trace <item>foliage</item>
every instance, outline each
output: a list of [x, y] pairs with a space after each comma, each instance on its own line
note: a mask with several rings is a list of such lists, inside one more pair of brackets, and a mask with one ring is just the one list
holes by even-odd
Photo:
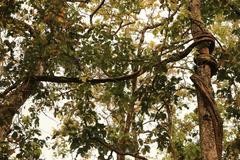
[[[27, 113], [19, 109], [14, 119], [9, 137], [0, 144], [0, 159], [16, 158], [23, 159], [38, 159], [44, 155], [43, 148], [52, 148], [58, 157], [66, 157], [72, 153], [75, 157], [89, 157], [96, 150], [99, 159], [110, 159], [119, 155], [128, 155], [133, 157], [154, 159], [153, 153], [167, 156], [171, 159], [198, 159], [200, 154], [197, 124], [195, 92], [189, 78], [194, 70], [192, 56], [163, 63], [182, 51], [192, 42], [190, 31], [191, 22], [188, 8], [189, 2], [185, 0], [180, 1], [172, 0], [131, 0], [101, 0], [51, 0], [2, 0], [0, 4], [0, 80], [1, 97], [0, 103], [21, 84], [31, 80], [40, 81], [34, 88], [34, 92], [25, 104]], [[218, 0], [210, 1], [203, 0], [202, 8], [203, 16], [206, 26], [223, 46], [218, 45], [214, 54], [220, 65], [218, 73], [214, 81], [215, 96], [222, 116], [224, 120], [225, 138], [225, 159], [239, 159], [240, 134], [240, 93], [239, 89], [240, 79], [239, 43], [240, 35], [239, 21], [240, 22], [239, 8], [240, 1], [223, 2]], [[42, 119], [40, 115], [49, 110], [61, 124], [52, 131], [50, 139], [53, 143], [48, 144], [49, 138], [41, 136], [40, 124]], [[100, 79], [113, 79], [102, 84], [95, 81]], [[41, 75], [36, 75], [36, 70], [42, 69]], [[49, 80], [39, 79], [42, 75]], [[60, 83], [64, 78], [66, 78], [65, 83]], [[62, 75], [62, 79], [55, 78]]]

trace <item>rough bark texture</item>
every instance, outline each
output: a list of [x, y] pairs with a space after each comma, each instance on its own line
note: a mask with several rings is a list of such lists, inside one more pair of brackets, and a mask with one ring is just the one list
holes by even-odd
[[[169, 147], [168, 149], [171, 154], [172, 154], [172, 158], [175, 160], [179, 159], [178, 158], [177, 152], [174, 140], [174, 127], [173, 118], [174, 120], [173, 114], [174, 110], [173, 112], [173, 106], [169, 105], [166, 105], [167, 116], [168, 126], [169, 143]], [[170, 102], [167, 103], [170, 104]]]
[[13, 91], [5, 97], [3, 98], [5, 99], [4, 101], [0, 103], [0, 141], [3, 141], [7, 136], [10, 131], [10, 126], [11, 126], [14, 115], [18, 112], [18, 109], [22, 106], [32, 93], [34, 87], [36, 83], [30, 82], [24, 82], [24, 83], [20, 85]]
[[[25, 81], [24, 81], [20, 84], [14, 89], [4, 96], [2, 101], [0, 101], [0, 142], [5, 140], [6, 139], [11, 130], [12, 121], [15, 115], [18, 111], [19, 109], [34, 92], [39, 82], [36, 82], [31, 80], [27, 80]], [[43, 65], [42, 60], [39, 60], [36, 65], [36, 67], [34, 73], [36, 75], [41, 75], [43, 72]]]
[[[210, 66], [207, 62], [210, 58], [209, 59], [197, 66], [196, 72], [191, 78], [195, 85], [197, 93], [198, 105], [199, 124], [200, 132], [200, 141], [202, 157], [203, 160], [220, 160], [222, 153], [222, 148], [223, 130], [221, 117], [216, 109], [217, 105], [213, 97], [213, 92], [211, 84], [211, 78], [213, 70], [212, 66]], [[190, 6], [192, 17], [192, 34], [194, 38], [204, 34], [208, 33], [206, 29], [204, 29], [203, 24], [201, 17], [200, 6], [200, 0], [192, 0]], [[199, 51], [198, 51], [200, 55], [205, 55], [201, 57], [209, 57], [215, 47], [211, 43], [215, 42], [213, 38], [213, 42], [208, 41], [204, 42], [198, 46]]]

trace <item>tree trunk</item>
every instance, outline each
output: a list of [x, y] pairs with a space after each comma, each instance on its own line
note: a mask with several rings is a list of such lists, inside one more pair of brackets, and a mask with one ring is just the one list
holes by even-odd
[[[123, 126], [123, 133], [125, 134], [129, 134], [130, 129], [132, 122], [133, 114], [134, 110], [133, 109], [134, 105], [130, 105], [130, 107], [132, 107], [130, 111], [128, 111], [128, 113], [126, 117], [126, 120], [124, 124], [126, 126]], [[117, 156], [117, 160], [125, 160], [125, 155], [119, 154]], [[126, 143], [126, 140], [120, 139], [120, 142], [123, 147]], [[122, 147], [123, 151], [124, 153], [125, 151], [124, 147], [123, 149]]]
[[[216, 109], [216, 103], [213, 97], [213, 92], [211, 84], [211, 77], [214, 71], [213, 71], [216, 64], [215, 61], [211, 55], [212, 50], [214, 49], [214, 45], [211, 45], [212, 42], [205, 41], [198, 46], [199, 55], [195, 57], [195, 61], [197, 65], [196, 73], [191, 76], [192, 81], [193, 81], [196, 88], [198, 104], [199, 127], [200, 129], [200, 140], [202, 159], [205, 160], [220, 160], [222, 153], [222, 148], [223, 130], [221, 117]], [[192, 17], [192, 34], [194, 39], [196, 40], [198, 36], [210, 34], [205, 28], [204, 30], [203, 23], [201, 18], [200, 5], [200, 0], [192, 0], [190, 6]], [[212, 40], [214, 43], [214, 39]]]
[[[131, 102], [133, 103], [130, 103], [128, 113], [127, 111], [126, 119], [124, 123], [123, 130], [122, 132], [125, 134], [129, 134], [131, 126], [134, 120], [135, 116], [134, 110], [134, 106], [135, 102]], [[134, 78], [132, 81], [132, 96], [133, 96], [136, 89], [137, 78]], [[122, 155], [118, 154], [117, 156], [117, 160], [125, 160], [125, 155]], [[120, 140], [120, 143], [124, 146], [126, 144], [126, 140]], [[125, 153], [125, 148], [124, 151]], [[135, 159], [137, 160], [137, 158]]]
[[[36, 88], [39, 83], [40, 82], [35, 82], [31, 80], [27, 80], [29, 81], [25, 81], [18, 85], [15, 90], [11, 91], [7, 94], [4, 96], [2, 101], [0, 101], [0, 142], [5, 140], [10, 132], [11, 130], [12, 121], [15, 115], [18, 111], [19, 109], [33, 93], [36, 89]], [[43, 71], [43, 65], [42, 60], [38, 60], [36, 66], [34, 73], [36, 75], [42, 75]]]
[[168, 102], [166, 106], [167, 115], [168, 127], [169, 143], [169, 151], [171, 154], [173, 159], [176, 160], [178, 159], [176, 148], [174, 140], [174, 125], [173, 121], [174, 117], [173, 117], [174, 115], [173, 106], [169, 105], [167, 105], [171, 103], [169, 102]]
[[32, 92], [34, 84], [33, 82], [25, 82], [19, 86], [12, 92], [5, 97], [4, 96], [4, 100], [0, 105], [0, 141], [3, 141], [7, 136], [10, 131], [10, 127], [12, 123], [12, 120], [14, 116], [17, 112], [20, 107], [24, 104], [27, 99], [28, 99]]

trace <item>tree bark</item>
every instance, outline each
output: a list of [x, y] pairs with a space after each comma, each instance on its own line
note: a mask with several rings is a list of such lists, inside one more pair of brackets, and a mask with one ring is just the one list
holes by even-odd
[[[220, 160], [222, 153], [222, 148], [223, 130], [221, 117], [216, 109], [217, 105], [213, 97], [213, 92], [211, 84], [211, 77], [213, 74], [213, 69], [209, 62], [212, 58], [211, 53], [214, 48], [211, 45], [212, 42], [204, 42], [198, 46], [198, 51], [201, 57], [206, 57], [206, 61], [201, 61], [203, 62], [197, 64], [196, 72], [191, 78], [196, 88], [198, 105], [199, 126], [200, 132], [200, 140], [202, 159], [205, 160]], [[200, 0], [192, 0], [190, 6], [192, 17], [191, 16], [192, 22], [192, 35], [194, 39], [199, 36], [203, 34], [210, 33], [203, 27], [203, 23], [201, 15], [200, 6]], [[213, 41], [214, 43], [214, 38]]]
[[[11, 91], [5, 96], [4, 96], [2, 101], [0, 101], [0, 142], [5, 140], [10, 132], [11, 130], [12, 121], [14, 117], [17, 113], [20, 108], [26, 101], [34, 92], [39, 82], [34, 81], [30, 80], [26, 80], [17, 86], [15, 90]], [[37, 75], [42, 75], [44, 67], [42, 61], [43, 60], [38, 60], [36, 64], [36, 69], [35, 67], [34, 74]]]
[[[124, 125], [122, 129], [123, 129], [123, 133], [126, 135], [130, 133], [130, 130], [135, 118], [135, 114], [134, 109], [135, 101], [131, 103], [130, 102], [128, 113], [127, 111], [126, 119]], [[137, 77], [135, 78], [133, 78], [131, 82], [132, 84], [132, 95], [133, 97], [136, 90], [137, 82]], [[125, 155], [122, 155], [118, 154], [117, 156], [117, 160], [125, 160]], [[127, 143], [126, 140], [120, 140], [120, 142], [123, 146]], [[139, 158], [135, 157], [135, 160], [139, 160]], [[136, 148], [136, 152], [137, 150], [139, 148]], [[136, 139], [138, 138], [136, 137], [135, 137]], [[135, 147], [134, 145], [133, 147]]]
[[10, 127], [12, 123], [12, 120], [14, 116], [17, 112], [18, 110], [25, 102], [29, 97], [31, 94], [33, 89], [34, 83], [30, 82], [25, 82], [15, 89], [15, 90], [5, 97], [4, 98], [5, 100], [0, 105], [0, 141], [3, 141], [7, 136], [10, 131]]
[[178, 159], [178, 157], [175, 144], [174, 139], [174, 125], [173, 121], [174, 117], [173, 118], [174, 111], [173, 106], [170, 105], [170, 102], [167, 102], [166, 108], [167, 114], [168, 127], [169, 143], [169, 151], [171, 154], [173, 159], [176, 160]]

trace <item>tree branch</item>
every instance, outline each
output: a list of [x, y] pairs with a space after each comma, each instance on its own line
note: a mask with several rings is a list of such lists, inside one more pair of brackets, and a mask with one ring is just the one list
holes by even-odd
[[105, 2], [105, 0], [102, 0], [101, 2], [91, 14], [90, 17], [90, 23], [92, 26], [92, 21], [93, 17], [104, 4]]
[[[61, 83], [80, 83], [78, 84], [85, 83], [89, 83], [94, 85], [97, 84], [109, 82], [116, 82], [128, 80], [135, 78], [141, 75], [146, 72], [147, 69], [141, 69], [128, 75], [125, 75], [117, 77], [113, 77], [102, 79], [88, 79], [85, 81], [80, 78], [71, 78], [59, 76], [34, 76], [30, 77], [30, 80], [37, 81]], [[211, 41], [213, 40], [213, 36], [208, 33], [202, 35], [197, 37], [195, 41], [187, 48], [184, 51], [177, 53], [174, 54], [168, 58], [153, 65], [153, 67], [160, 67], [165, 65], [168, 63], [175, 62], [180, 60], [186, 57], [192, 50], [196, 46], [204, 41]]]
[[137, 154], [139, 153], [134, 153], [124, 152], [119, 149], [114, 146], [116, 145], [112, 145], [108, 143], [103, 140], [99, 139], [100, 138], [91, 137], [91, 140], [93, 140], [102, 145], [110, 150], [114, 151], [115, 152], [120, 155], [128, 155], [134, 157], [138, 159], [144, 160], [148, 160], [144, 157]]
[[114, 36], [115, 35], [123, 28], [127, 26], [135, 23], [136, 22], [129, 22], [125, 24], [121, 24], [124, 22], [122, 21], [119, 26], [118, 29], [114, 32]]
[[4, 21], [4, 25], [6, 23], [10, 23], [14, 24], [14, 28], [12, 29], [16, 28], [14, 29], [19, 29], [23, 32], [25, 32], [27, 30], [30, 34], [31, 36], [36, 37], [37, 37], [37, 36], [39, 32], [31, 27], [31, 26], [23, 21], [19, 20], [15, 18], [9, 17], [4, 17], [5, 23]]
[[0, 98], [4, 98], [7, 94], [17, 87], [20, 83], [20, 81], [17, 81], [17, 82], [7, 88], [1, 93], [0, 94]]
[[211, 41], [210, 42], [214, 41], [214, 40], [213, 36], [209, 33], [204, 33], [206, 34], [203, 34], [193, 39], [195, 39], [195, 40], [191, 45], [187, 47], [184, 51], [180, 52], [174, 54], [168, 58], [156, 64], [156, 66], [166, 65], [167, 63], [174, 62], [178, 61], [184, 58], [191, 52], [193, 48], [204, 42], [209, 41], [207, 42]]
[[169, 22], [172, 18], [173, 20], [173, 18], [176, 14], [178, 10], [179, 10], [182, 5], [182, 2], [171, 15], [166, 19], [161, 22], [160, 22], [150, 25], [145, 26], [140, 32], [140, 36], [141, 34], [138, 46], [138, 54], [141, 53], [142, 50], [141, 47], [144, 41], [145, 35], [145, 33], [149, 30], [151, 30], [157, 28], [162, 25], [163, 25], [167, 22]]
[[109, 82], [117, 82], [131, 79], [137, 77], [141, 75], [146, 71], [143, 70], [139, 70], [133, 73], [128, 75], [124, 75], [122, 76], [109, 78], [101, 79], [88, 79], [85, 81], [79, 78], [72, 78], [56, 76], [34, 76], [30, 77], [30, 80], [37, 81], [53, 82], [58, 83], [80, 83], [78, 84], [85, 83], [89, 83], [94, 85], [97, 84]]

